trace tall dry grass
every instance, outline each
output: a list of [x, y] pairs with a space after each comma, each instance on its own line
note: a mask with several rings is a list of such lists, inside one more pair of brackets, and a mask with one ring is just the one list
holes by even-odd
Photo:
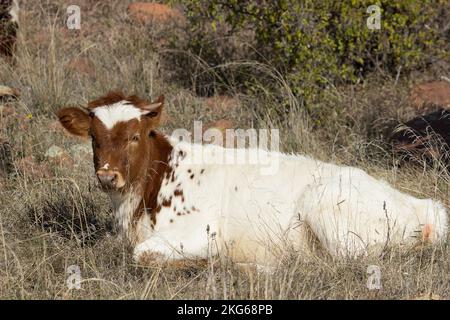
[[[166, 95], [168, 120], [162, 130], [169, 134], [173, 128], [192, 128], [194, 120], [211, 121], [225, 118], [233, 121], [237, 128], [260, 127], [280, 128], [283, 151], [309, 154], [323, 160], [358, 166], [387, 181], [401, 190], [419, 197], [434, 197], [448, 205], [448, 175], [444, 163], [437, 158], [433, 165], [399, 166], [385, 142], [389, 132], [398, 121], [405, 120], [414, 114], [407, 100], [411, 79], [398, 80], [376, 74], [359, 85], [328, 88], [317, 105], [326, 114], [327, 124], [322, 126], [309, 119], [282, 76], [269, 66], [247, 62], [246, 68], [255, 68], [272, 78], [278, 89], [276, 96], [270, 92], [258, 95], [235, 93], [242, 105], [231, 112], [215, 112], [204, 107], [204, 100], [188, 88], [179, 86], [170, 75], [170, 66], [163, 60], [167, 53], [161, 40], [167, 30], [140, 26], [129, 21], [125, 13], [126, 3], [118, 0], [103, 2], [85, 0], [80, 2], [82, 14], [82, 31], [66, 31], [64, 25], [65, 7], [75, 1], [29, 1], [23, 5], [22, 24], [15, 66], [2, 63], [0, 67], [0, 83], [17, 88], [22, 92], [20, 99], [1, 103], [14, 113], [0, 112], [0, 136], [12, 145], [10, 165], [0, 178], [0, 298], [7, 299], [210, 299], [375, 299], [450, 298], [450, 250], [448, 246], [423, 246], [407, 249], [388, 247], [382, 255], [341, 261], [318, 255], [306, 261], [294, 254], [288, 255], [272, 273], [239, 268], [226, 255], [210, 259], [207, 268], [194, 267], [181, 270], [162, 265], [142, 266], [133, 263], [129, 246], [115, 237], [108, 200], [96, 187], [88, 145], [64, 134], [55, 124], [54, 112], [62, 106], [80, 105], [115, 88], [145, 97], [154, 97], [162, 93]], [[52, 162], [44, 155], [53, 144], [67, 150], [74, 146], [82, 146], [71, 154], [73, 161]], [[88, 58], [96, 71], [91, 74], [81, 74], [66, 67], [76, 57]], [[81, 290], [69, 290], [66, 283], [69, 276], [66, 268], [71, 265], [79, 266], [82, 278]], [[381, 270], [382, 290], [368, 290], [368, 265], [378, 265]], [[283, 115], [272, 112], [279, 107], [280, 95], [292, 111]], [[438, 71], [430, 69], [422, 78], [432, 77]]]

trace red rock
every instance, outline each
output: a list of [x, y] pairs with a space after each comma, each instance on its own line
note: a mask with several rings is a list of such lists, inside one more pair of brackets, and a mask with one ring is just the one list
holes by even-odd
[[415, 86], [412, 91], [410, 97], [411, 102], [414, 107], [420, 109], [424, 107], [428, 104], [432, 104], [443, 107], [450, 107], [450, 83], [445, 81], [432, 81], [426, 83], [420, 84]]
[[217, 121], [216, 121], [206, 125], [207, 130], [208, 129], [211, 128], [215, 128], [221, 130], [221, 131], [225, 131], [227, 129], [232, 129], [234, 126], [232, 121], [224, 119], [222, 119]]
[[181, 23], [185, 23], [185, 18], [183, 14], [178, 10], [172, 8], [165, 4], [153, 3], [136, 2], [130, 4], [127, 9], [128, 14], [135, 20], [143, 24], [154, 23], [162, 24], [166, 24], [170, 22]]
[[238, 99], [229, 96], [223, 95], [218, 95], [220, 96], [216, 96], [210, 97], [205, 99], [204, 102], [205, 107], [212, 110], [216, 112], [220, 112], [220, 113], [233, 111], [235, 109], [240, 105]]
[[71, 60], [70, 60], [66, 67], [68, 70], [76, 72], [82, 75], [90, 77], [94, 77], [95, 75], [95, 67], [93, 63], [89, 58], [82, 57], [78, 57]]

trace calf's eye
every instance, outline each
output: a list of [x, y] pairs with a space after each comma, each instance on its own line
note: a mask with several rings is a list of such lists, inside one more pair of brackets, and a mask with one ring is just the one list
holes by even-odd
[[139, 135], [134, 135], [131, 140], [133, 142], [138, 142], [139, 140]]

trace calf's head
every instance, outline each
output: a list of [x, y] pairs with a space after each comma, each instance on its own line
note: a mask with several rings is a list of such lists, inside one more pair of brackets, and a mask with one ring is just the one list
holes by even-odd
[[149, 102], [134, 96], [127, 97], [119, 92], [112, 92], [105, 96], [89, 103], [85, 109], [71, 107], [62, 109], [57, 113], [60, 122], [66, 130], [77, 136], [91, 138], [93, 151], [95, 171], [99, 181], [103, 189], [119, 191], [124, 190], [137, 183], [146, 175], [145, 168], [153, 152], [151, 140], [154, 129], [158, 126], [165, 97], [161, 96], [154, 102]]

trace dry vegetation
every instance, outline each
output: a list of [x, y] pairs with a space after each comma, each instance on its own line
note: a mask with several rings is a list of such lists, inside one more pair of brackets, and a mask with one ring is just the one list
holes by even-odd
[[[22, 22], [16, 62], [14, 67], [0, 61], [0, 83], [17, 88], [21, 91], [21, 99], [4, 102], [0, 114], [0, 138], [10, 143], [13, 163], [3, 163], [0, 178], [0, 298], [6, 299], [184, 299], [368, 299], [450, 298], [450, 249], [447, 245], [440, 247], [421, 246], [409, 249], [387, 248], [381, 257], [369, 257], [346, 261], [334, 261], [328, 257], [318, 257], [306, 263], [296, 256], [287, 257], [272, 274], [242, 270], [223, 257], [210, 262], [209, 268], [173, 269], [162, 266], [145, 267], [132, 263], [130, 247], [114, 236], [108, 200], [96, 187], [88, 144], [66, 135], [55, 123], [54, 112], [63, 105], [80, 105], [115, 88], [146, 97], [154, 97], [162, 93], [166, 95], [167, 120], [162, 130], [168, 133], [175, 128], [192, 128], [194, 119], [206, 123], [226, 118], [239, 128], [272, 126], [281, 130], [282, 150], [290, 152], [307, 153], [324, 160], [359, 166], [404, 191], [419, 197], [434, 197], [448, 205], [450, 180], [444, 165], [437, 158], [433, 166], [399, 166], [385, 144], [386, 136], [398, 121], [406, 120], [416, 112], [409, 106], [408, 95], [413, 82], [450, 74], [450, 64], [438, 63], [426, 71], [397, 80], [381, 73], [372, 75], [360, 84], [337, 87], [330, 86], [317, 106], [325, 111], [334, 110], [325, 126], [310, 123], [302, 111], [301, 105], [291, 94], [282, 77], [266, 66], [253, 65], [272, 74], [285, 101], [292, 105], [291, 112], [273, 117], [267, 110], [276, 110], [279, 100], [270, 94], [255, 96], [235, 93], [241, 105], [233, 110], [211, 110], [205, 106], [205, 99], [173, 80], [173, 71], [165, 59], [169, 53], [164, 47], [164, 31], [155, 26], [147, 27], [132, 23], [126, 15], [127, 1], [77, 1], [51, 0], [45, 1], [28, 1], [23, 5]], [[66, 5], [79, 2], [82, 10], [82, 30], [68, 31], [64, 23]], [[66, 268], [70, 265], [79, 265], [83, 277], [82, 290], [68, 290]], [[371, 291], [366, 287], [368, 265], [380, 265], [383, 289]], [[51, 160], [45, 154], [53, 144], [67, 150], [67, 156]], [[82, 67], [69, 67], [74, 58], [84, 60]], [[0, 152], [9, 153], [5, 143]]]

